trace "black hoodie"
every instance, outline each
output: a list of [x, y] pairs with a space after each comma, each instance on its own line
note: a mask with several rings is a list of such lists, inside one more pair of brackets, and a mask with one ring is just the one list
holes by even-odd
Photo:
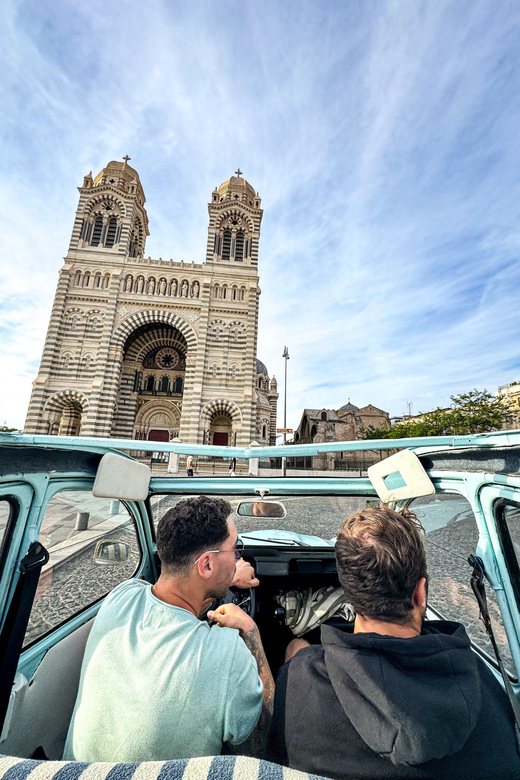
[[426, 623], [421, 636], [405, 639], [375, 634], [355, 634], [322, 625], [322, 645], [303, 649], [281, 669], [277, 683], [273, 737], [278, 760], [294, 768], [329, 777], [353, 780], [357, 778], [423, 778], [489, 780], [520, 779], [520, 760], [517, 752], [511, 709], [506, 695], [483, 661], [472, 650], [463, 625], [439, 621]]

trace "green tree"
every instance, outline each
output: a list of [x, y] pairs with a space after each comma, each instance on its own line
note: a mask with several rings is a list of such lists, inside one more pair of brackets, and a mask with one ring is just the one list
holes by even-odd
[[450, 435], [464, 435], [489, 432], [499, 430], [510, 424], [510, 407], [508, 401], [503, 398], [498, 398], [485, 390], [481, 391], [476, 389], [459, 395], [451, 396], [452, 405], [450, 409], [437, 408], [407, 422], [400, 423], [385, 429], [377, 429], [371, 426], [364, 431], [365, 439], [395, 439], [415, 437]]
[[0, 426], [0, 432], [6, 432], [6, 433], [10, 432], [14, 432], [18, 430], [17, 428], [12, 428], [8, 426], [7, 427], [7, 422], [8, 421], [4, 420], [4, 424]]

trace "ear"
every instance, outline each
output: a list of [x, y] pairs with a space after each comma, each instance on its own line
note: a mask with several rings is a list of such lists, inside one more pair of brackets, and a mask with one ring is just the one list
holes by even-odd
[[213, 565], [211, 557], [209, 554], [203, 554], [197, 564], [197, 572], [202, 578], [207, 579], [212, 575], [213, 571]]
[[419, 607], [420, 609], [425, 610], [427, 605], [427, 582], [425, 577], [423, 577], [417, 582], [412, 596], [412, 600], [415, 606]]

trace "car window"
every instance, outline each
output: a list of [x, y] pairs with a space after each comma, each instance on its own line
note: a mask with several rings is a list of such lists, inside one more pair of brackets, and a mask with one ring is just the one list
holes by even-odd
[[[425, 530], [429, 586], [428, 603], [442, 618], [463, 623], [473, 643], [494, 660], [494, 652], [479, 616], [479, 609], [470, 584], [471, 568], [467, 562], [468, 556], [476, 550], [478, 539], [478, 530], [473, 511], [467, 499], [457, 494], [437, 494], [412, 500], [408, 505], [418, 516]], [[486, 589], [489, 611], [500, 652], [508, 671], [515, 673], [507, 638], [495, 593], [486, 582]]]
[[13, 523], [9, 521], [13, 520], [15, 509], [15, 504], [12, 499], [5, 497], [0, 497], [0, 574], [2, 571], [7, 550], [5, 549], [6, 541]]
[[[276, 498], [285, 505], [287, 516], [283, 519], [238, 517], [235, 512], [233, 518], [239, 533], [243, 533], [271, 529], [292, 531], [297, 533], [329, 539], [336, 537], [339, 527], [346, 518], [368, 506], [380, 504], [378, 499], [361, 496], [307, 496], [288, 495]], [[156, 495], [151, 497], [151, 504], [155, 524], [169, 508], [190, 496], [184, 495]], [[239, 502], [249, 498], [243, 495], [224, 495], [220, 497], [228, 501], [235, 511]]]
[[12, 511], [12, 505], [10, 501], [6, 498], [2, 497], [0, 500], [0, 551], [3, 549], [5, 537]]
[[[99, 599], [121, 582], [133, 575], [141, 559], [141, 553], [133, 521], [127, 509], [121, 502], [94, 497], [90, 491], [62, 491], [53, 496], [47, 505], [40, 530], [39, 540], [50, 554], [50, 560], [42, 570], [24, 642], [26, 647]], [[115, 542], [98, 550], [100, 541]], [[94, 563], [94, 555], [97, 549], [101, 563]]]
[[515, 592], [518, 604], [520, 605], [520, 506], [516, 504], [512, 504], [505, 500], [500, 500], [495, 507], [495, 515], [497, 522], [497, 528], [510, 574], [511, 581]]

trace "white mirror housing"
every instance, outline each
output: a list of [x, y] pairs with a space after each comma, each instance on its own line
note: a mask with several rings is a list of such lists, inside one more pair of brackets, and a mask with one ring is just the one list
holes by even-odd
[[106, 453], [99, 463], [93, 488], [93, 496], [98, 497], [125, 500], [143, 501], [148, 497], [151, 472], [149, 466], [139, 463], [132, 459], [113, 453]]
[[385, 503], [434, 494], [435, 488], [416, 454], [411, 450], [406, 449], [369, 467], [367, 471], [370, 480], [382, 502]]

